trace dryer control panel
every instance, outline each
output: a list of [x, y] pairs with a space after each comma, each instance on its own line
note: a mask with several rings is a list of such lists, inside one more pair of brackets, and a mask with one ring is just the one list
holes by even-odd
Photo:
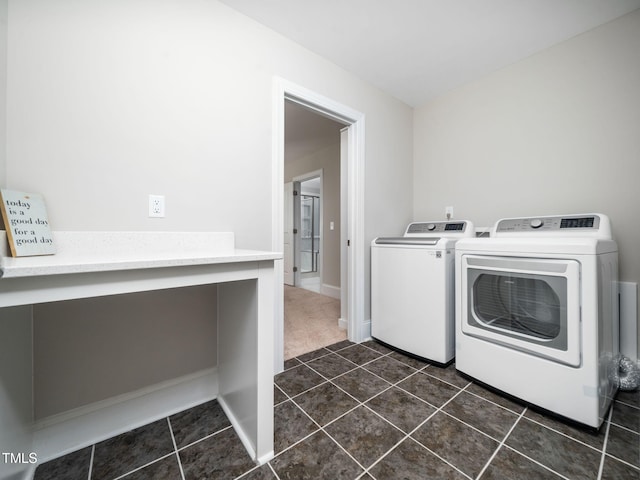
[[510, 234], [524, 235], [528, 236], [533, 235], [562, 236], [593, 236], [599, 238], [611, 238], [609, 218], [601, 214], [585, 214], [583, 215], [549, 216], [513, 218], [499, 220], [496, 224], [495, 231], [495, 236], [510, 236]]
[[469, 221], [463, 220], [458, 221], [442, 221], [420, 222], [414, 222], [409, 224], [404, 234], [405, 237], [418, 236], [432, 236], [457, 237], [468, 237], [474, 235], [473, 225]]

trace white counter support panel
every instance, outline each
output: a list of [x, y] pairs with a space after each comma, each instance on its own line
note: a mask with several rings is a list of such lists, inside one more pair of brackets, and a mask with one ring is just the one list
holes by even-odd
[[[30, 337], [32, 333], [32, 304], [212, 284], [218, 285], [218, 360], [217, 364], [218, 398], [252, 458], [259, 463], [267, 462], [273, 455], [274, 260], [281, 258], [280, 253], [239, 250], [234, 249], [233, 233], [102, 232], [53, 232], [58, 253], [52, 256], [13, 258], [6, 256], [6, 240], [2, 231], [0, 237], [0, 350], [0, 389], [0, 451], [29, 455], [37, 446], [34, 436], [31, 408], [33, 394], [30, 380], [33, 366]], [[8, 464], [0, 458], [0, 480], [20, 475], [26, 465]]]

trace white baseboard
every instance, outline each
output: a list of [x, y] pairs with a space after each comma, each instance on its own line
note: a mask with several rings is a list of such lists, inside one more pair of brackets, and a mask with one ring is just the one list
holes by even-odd
[[639, 357], [638, 350], [638, 302], [637, 296], [638, 290], [638, 284], [630, 282], [619, 282], [620, 302], [620, 353], [638, 364]]
[[217, 368], [211, 368], [91, 404], [39, 420], [34, 424], [34, 449], [37, 454], [39, 464], [128, 431], [213, 399], [218, 396], [218, 377]]
[[362, 325], [362, 336], [361, 334], [362, 340], [360, 341], [366, 341], [371, 340], [371, 331], [372, 333], [371, 326], [371, 319], [364, 321]]
[[338, 325], [340, 329], [344, 329], [345, 331], [348, 327], [348, 323], [347, 320], [343, 318], [339, 318], [338, 321]]
[[223, 397], [219, 397], [218, 401], [222, 408], [248, 453], [251, 458], [256, 458], [256, 452], [254, 447], [247, 436], [243, 429], [241, 428], [240, 423], [227, 404]]
[[8, 476], [0, 476], [0, 480], [33, 480], [35, 473], [35, 465], [29, 465], [29, 466], [24, 468], [24, 469], [17, 472], [13, 473]]
[[341, 298], [341, 291], [340, 287], [332, 286], [333, 285], [322, 284], [320, 292], [321, 294], [340, 300]]
[[251, 458], [256, 459], [257, 465], [262, 465], [270, 460], [274, 457], [274, 451], [269, 452], [261, 458], [257, 458], [257, 453], [253, 445], [242, 426], [225, 401], [224, 397], [218, 397], [218, 401], [238, 436]]

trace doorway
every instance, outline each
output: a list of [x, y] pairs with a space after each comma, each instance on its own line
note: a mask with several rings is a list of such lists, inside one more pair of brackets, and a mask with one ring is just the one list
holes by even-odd
[[341, 307], [341, 134], [344, 124], [325, 117], [301, 105], [285, 99], [285, 148], [284, 152], [285, 208], [285, 250], [290, 254], [285, 256], [284, 299], [284, 336], [285, 360], [347, 339], [346, 324], [340, 325]]
[[[294, 178], [294, 190], [298, 187], [298, 198], [293, 204], [299, 203], [290, 213], [298, 216], [293, 223], [297, 227], [298, 235], [294, 235], [294, 263], [298, 268], [299, 275], [294, 275], [295, 282], [294, 286], [318, 293], [324, 293], [323, 288], [322, 267], [325, 254], [323, 246], [324, 242], [323, 216], [325, 211], [322, 205], [323, 195], [322, 188], [323, 184], [322, 169]], [[327, 259], [339, 268], [339, 250], [329, 249], [329, 255], [336, 255], [335, 259]], [[286, 136], [285, 139], [285, 159], [287, 158], [286, 151]], [[339, 293], [339, 284], [334, 287]], [[287, 178], [286, 169], [285, 165], [285, 178]], [[339, 156], [335, 158], [339, 163]], [[330, 234], [335, 230], [331, 230]]]
[[[341, 131], [341, 218], [340, 242], [341, 262], [340, 274], [343, 279], [340, 283], [341, 307], [341, 319], [347, 327], [349, 341], [360, 342], [370, 337], [370, 325], [364, 318], [365, 253], [364, 216], [364, 142], [365, 120], [364, 114], [284, 79], [275, 77], [273, 94], [273, 167], [272, 250], [277, 251], [287, 250], [284, 240], [284, 162], [284, 117], [285, 101], [291, 101], [321, 115], [347, 125]], [[274, 365], [276, 373], [283, 371], [284, 359], [283, 319], [284, 315], [284, 260], [277, 260], [274, 282]]]

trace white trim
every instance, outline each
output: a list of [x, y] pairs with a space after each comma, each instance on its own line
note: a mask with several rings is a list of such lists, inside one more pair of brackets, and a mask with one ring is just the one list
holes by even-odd
[[273, 458], [275, 454], [274, 450], [269, 451], [259, 457], [252, 442], [244, 428], [242, 428], [242, 424], [230, 408], [223, 397], [218, 397], [218, 402], [227, 416], [241, 442], [249, 454], [251, 458], [255, 459], [256, 463], [259, 465], [263, 465]]
[[[283, 193], [284, 175], [284, 100], [290, 100], [314, 111], [321, 115], [348, 125], [348, 148], [349, 152], [347, 208], [348, 212], [348, 237], [351, 246], [346, 265], [348, 277], [346, 288], [346, 298], [348, 306], [348, 333], [350, 341], [361, 342], [370, 335], [370, 328], [365, 325], [364, 317], [365, 279], [364, 200], [365, 136], [365, 115], [319, 94], [279, 77], [274, 77], [273, 86], [272, 175], [272, 250], [281, 251], [283, 243], [284, 213]], [[283, 323], [283, 268], [282, 261], [276, 260], [275, 265], [275, 305], [274, 309], [275, 345], [274, 360], [276, 373], [281, 372], [284, 366]]]
[[[320, 291], [320, 293], [326, 296], [328, 296], [332, 298], [340, 300], [341, 296], [341, 291], [340, 287], [332, 286], [334, 285], [321, 284]], [[345, 327], [346, 329], [346, 324]]]
[[638, 350], [638, 325], [637, 321], [638, 317], [638, 284], [633, 282], [619, 282], [620, 310], [620, 344], [619, 349], [621, 354], [627, 357], [637, 364], [639, 359]]
[[39, 463], [50, 460], [168, 416], [216, 398], [218, 394], [218, 373], [215, 367], [100, 401], [39, 420], [34, 425], [34, 448], [37, 453]]
[[365, 120], [362, 113], [360, 118], [348, 127], [348, 156], [349, 162], [347, 166], [348, 174], [348, 231], [351, 247], [347, 268], [348, 328], [348, 339], [357, 343], [365, 341], [370, 335], [370, 325], [367, 327], [364, 317], [365, 285], [365, 260], [364, 207], [365, 127]]
[[[340, 254], [341, 262], [340, 277], [341, 293], [340, 316], [339, 327], [348, 330], [349, 307], [348, 309], [347, 295], [348, 277], [344, 259], [348, 259], [348, 249], [347, 245], [348, 231], [348, 211], [346, 202], [341, 201], [340, 208]], [[348, 150], [349, 128], [345, 127], [340, 130], [340, 195], [341, 199], [347, 198], [348, 187], [347, 183], [348, 171], [347, 173], [348, 155]]]
[[[273, 85], [272, 118], [272, 208], [272, 248], [281, 249], [284, 244], [284, 193], [281, 187], [284, 183], [284, 109], [285, 87], [278, 81], [274, 81]], [[284, 261], [275, 260], [274, 265], [274, 374], [284, 371]]]

